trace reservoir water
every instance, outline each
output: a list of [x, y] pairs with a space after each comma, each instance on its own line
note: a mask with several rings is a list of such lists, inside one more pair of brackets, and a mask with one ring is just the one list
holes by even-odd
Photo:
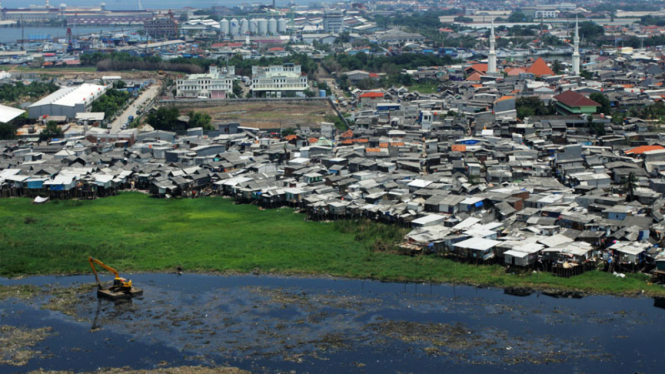
[[[665, 310], [654, 306], [654, 299], [643, 297], [588, 296], [580, 299], [557, 298], [536, 292], [512, 296], [499, 289], [487, 289], [462, 286], [390, 283], [346, 279], [263, 276], [235, 276], [155, 274], [136, 274], [131, 277], [135, 285], [144, 288], [144, 296], [127, 303], [97, 301], [91, 276], [51, 277], [33, 277], [17, 280], [0, 279], [0, 285], [36, 285], [49, 291], [28, 300], [7, 299], [0, 302], [0, 325], [26, 329], [51, 328], [48, 336], [29, 349], [39, 352], [22, 366], [0, 363], [0, 373], [24, 372], [42, 368], [48, 370], [86, 371], [104, 367], [131, 367], [137, 369], [190, 365], [228, 365], [258, 373], [298, 372], [323, 373], [389, 373], [400, 372], [423, 373], [441, 372], [452, 373], [486, 372], [519, 373], [525, 372], [556, 373], [660, 372], [661, 347], [665, 342]], [[67, 296], [66, 290], [77, 290]]]

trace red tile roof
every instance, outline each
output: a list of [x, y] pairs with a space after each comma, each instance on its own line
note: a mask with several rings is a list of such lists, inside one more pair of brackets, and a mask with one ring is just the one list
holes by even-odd
[[665, 147], [658, 145], [647, 145], [643, 146], [640, 146], [624, 152], [627, 154], [641, 154], [645, 152], [656, 150], [660, 150], [665, 149]]
[[504, 96], [496, 100], [495, 101], [495, 102], [499, 102], [505, 100], [513, 99], [516, 97], [512, 96]]
[[469, 76], [466, 80], [469, 81], [480, 81], [482, 76], [479, 72], [475, 72]]
[[572, 90], [569, 90], [553, 97], [556, 100], [564, 104], [569, 107], [593, 106], [597, 107], [601, 105], [600, 104]]
[[488, 68], [488, 64], [475, 64], [466, 69], [467, 71], [470, 70], [474, 70], [478, 72], [487, 72]]
[[384, 96], [384, 94], [380, 92], [366, 92], [362, 94], [361, 93], [360, 98], [383, 98]]
[[352, 130], [348, 130], [344, 132], [339, 136], [342, 138], [352, 138], [353, 136], [353, 132]]
[[216, 43], [211, 46], [213, 48], [218, 48], [227, 47], [234, 48], [238, 48], [243, 46], [243, 43], [241, 42], [226, 42], [224, 43]]
[[554, 75], [554, 73], [544, 60], [540, 57], [527, 69], [527, 73], [529, 73], [533, 74], [538, 77], [545, 75]]
[[517, 76], [522, 73], [526, 73], [526, 69], [524, 68], [508, 68], [505, 70], [508, 76]]

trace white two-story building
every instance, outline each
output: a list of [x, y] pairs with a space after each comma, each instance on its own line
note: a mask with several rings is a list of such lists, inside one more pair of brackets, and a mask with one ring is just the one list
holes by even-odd
[[235, 78], [235, 67], [231, 66], [223, 68], [211, 65], [207, 74], [193, 74], [183, 79], [178, 79], [176, 82], [177, 89], [176, 98], [198, 98], [221, 99], [227, 98], [233, 91], [233, 81]]
[[288, 64], [272, 66], [263, 67], [259, 66], [252, 66], [252, 83], [251, 88], [253, 93], [257, 96], [282, 96], [289, 92], [301, 92], [308, 89], [307, 75], [302, 73], [300, 65]]

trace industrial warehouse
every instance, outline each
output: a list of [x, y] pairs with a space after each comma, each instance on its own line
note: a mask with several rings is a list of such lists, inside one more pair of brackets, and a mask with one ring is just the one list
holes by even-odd
[[64, 87], [57, 91], [32, 104], [28, 108], [29, 118], [36, 119], [46, 116], [63, 116], [69, 119], [75, 119], [77, 113], [89, 112], [93, 102], [104, 94], [108, 88], [107, 86], [86, 83], [79, 86]]

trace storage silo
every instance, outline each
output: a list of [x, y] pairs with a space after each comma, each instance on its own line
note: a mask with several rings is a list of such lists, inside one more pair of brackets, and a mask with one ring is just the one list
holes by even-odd
[[229, 35], [230, 31], [229, 22], [227, 19], [222, 19], [220, 22], [220, 32], [225, 35]]
[[268, 21], [268, 33], [271, 35], [277, 35], [277, 20], [273, 18], [270, 18]]
[[246, 34], [249, 30], [249, 22], [247, 19], [244, 19], [240, 20], [240, 34], [242, 35]]
[[239, 23], [237, 19], [235, 18], [233, 18], [230, 22], [230, 34], [234, 36], [238, 35], [239, 33]]
[[281, 19], [277, 20], [277, 30], [279, 34], [283, 35], [287, 33], [287, 20], [284, 18], [279, 18]]
[[267, 20], [263, 18], [260, 18], [256, 20], [258, 25], [258, 34], [262, 36], [264, 36], [266, 35], [268, 30], [267, 31], [268, 22]]
[[255, 19], [251, 19], [249, 25], [249, 30], [251, 34], [256, 35], [258, 32], [258, 27], [257, 20]]

